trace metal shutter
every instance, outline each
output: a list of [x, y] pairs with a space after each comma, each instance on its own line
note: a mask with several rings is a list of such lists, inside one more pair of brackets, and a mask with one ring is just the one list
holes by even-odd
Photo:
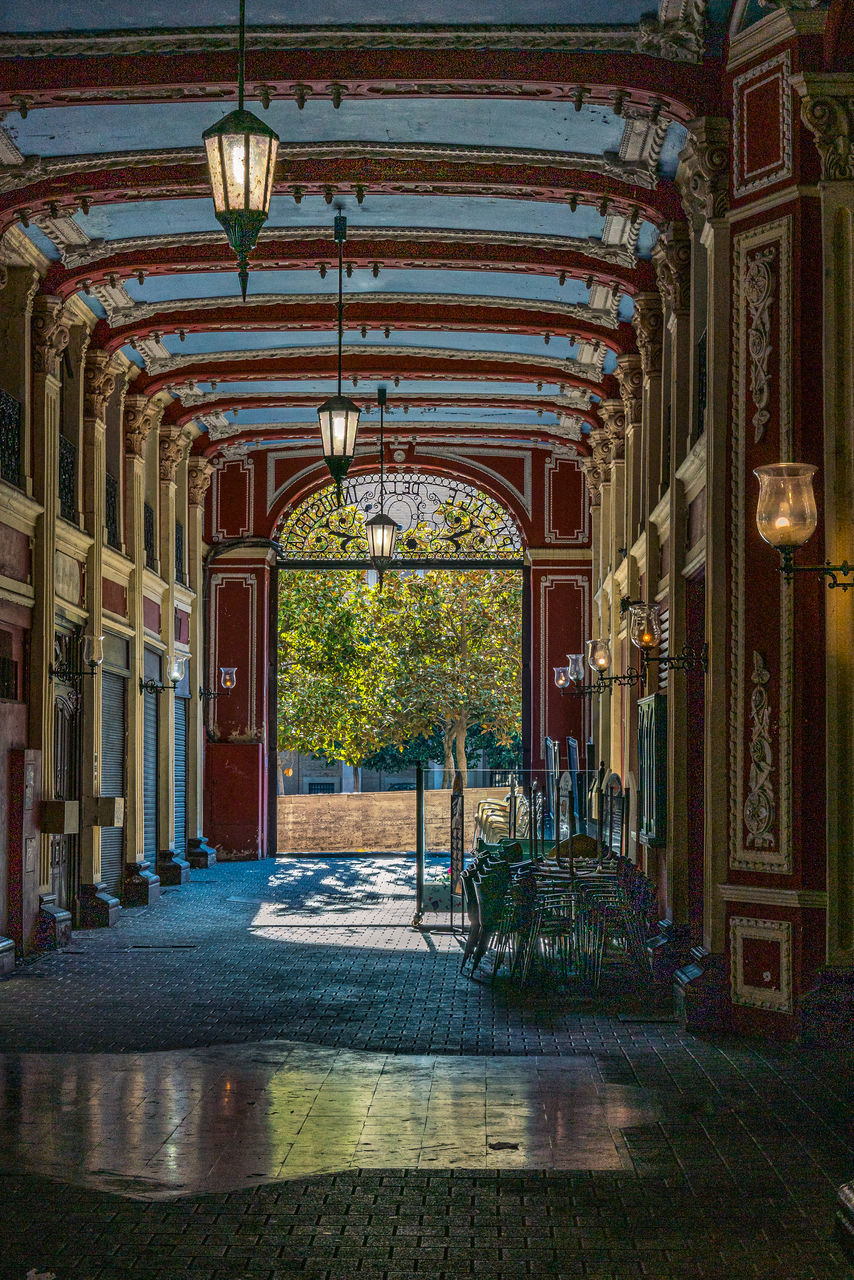
[[187, 848], [187, 782], [188, 760], [188, 700], [176, 697], [175, 701], [174, 802], [175, 850], [179, 856], [185, 857]]
[[[660, 613], [661, 631], [662, 633], [657, 655], [666, 659], [669, 655], [669, 608], [663, 607]], [[658, 664], [658, 688], [661, 693], [666, 693], [668, 688], [669, 670], [664, 664]]]
[[144, 745], [143, 754], [143, 803], [144, 837], [143, 845], [145, 858], [152, 863], [156, 861], [158, 848], [158, 692], [144, 692], [143, 698]]
[[[102, 679], [101, 794], [107, 796], [125, 796], [126, 681], [124, 677], [104, 670]], [[111, 894], [120, 896], [123, 878], [124, 853], [123, 846], [124, 828], [101, 828], [101, 879]]]

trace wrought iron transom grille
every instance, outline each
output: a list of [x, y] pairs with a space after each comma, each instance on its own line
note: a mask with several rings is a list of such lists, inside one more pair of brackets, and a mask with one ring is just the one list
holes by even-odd
[[0, 479], [16, 487], [21, 487], [21, 403], [0, 388]]
[[[405, 560], [445, 561], [479, 559], [518, 561], [524, 549], [520, 532], [510, 515], [493, 498], [460, 481], [413, 472], [401, 472], [386, 476], [384, 510], [398, 525], [397, 558]], [[368, 545], [364, 529], [365, 521], [379, 511], [379, 474], [360, 475], [345, 484], [341, 506], [337, 505], [335, 485], [326, 487], [281, 517], [273, 537], [279, 542], [282, 560], [367, 561]]]

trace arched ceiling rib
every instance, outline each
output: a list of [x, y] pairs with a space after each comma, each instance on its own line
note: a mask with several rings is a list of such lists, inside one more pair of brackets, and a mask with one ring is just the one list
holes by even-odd
[[249, 301], [240, 302], [233, 256], [213, 216], [200, 133], [235, 105], [235, 0], [186, 0], [179, 30], [166, 0], [151, 0], [141, 32], [126, 0], [99, 7], [90, 0], [55, 0], [47, 10], [11, 0], [0, 75], [0, 232], [17, 223], [50, 262], [44, 288], [64, 298], [80, 296], [98, 318], [92, 341], [111, 351], [121, 348], [140, 369], [135, 388], [172, 397], [166, 420], [197, 423], [208, 436], [197, 447], [303, 440], [315, 430], [314, 408], [335, 387], [336, 257], [331, 231], [333, 204], [348, 214], [344, 371], [347, 392], [369, 407], [379, 381], [389, 385], [391, 413], [424, 438], [556, 439], [580, 448], [619, 354], [634, 350], [633, 296], [656, 288], [649, 254], [662, 226], [683, 215], [673, 178], [690, 119], [717, 111], [718, 75], [702, 57], [703, 0], [663, 0], [654, 19], [647, 0], [547, 0], [534, 11], [520, 1], [435, 0], [428, 15], [411, 6], [404, 26], [371, 22], [360, 0], [326, 0], [313, 28], [303, 29], [291, 0], [249, 0], [248, 102], [282, 137], [270, 216], [251, 261]]

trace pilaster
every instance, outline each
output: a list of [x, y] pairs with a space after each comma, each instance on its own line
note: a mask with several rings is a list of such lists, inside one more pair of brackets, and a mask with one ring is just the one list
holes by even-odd
[[203, 832], [204, 739], [204, 701], [198, 693], [206, 684], [204, 665], [204, 542], [203, 538], [205, 498], [210, 486], [213, 468], [209, 460], [202, 456], [191, 456], [188, 463], [188, 574], [190, 587], [194, 594], [190, 616], [190, 651], [189, 753], [187, 786], [188, 848], [187, 859], [192, 867], [208, 867], [216, 861], [215, 851], [205, 838]]
[[21, 403], [21, 474], [23, 490], [30, 498], [33, 494], [32, 438], [31, 417], [32, 386], [30, 377], [31, 361], [31, 333], [32, 307], [41, 279], [32, 267], [8, 266], [6, 284], [0, 299], [0, 386]]

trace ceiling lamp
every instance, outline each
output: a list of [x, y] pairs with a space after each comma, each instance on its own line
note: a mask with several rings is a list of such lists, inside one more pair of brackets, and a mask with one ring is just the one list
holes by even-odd
[[384, 407], [386, 403], [386, 388], [381, 386], [377, 390], [377, 396], [380, 412], [379, 448], [380, 452], [380, 512], [365, 522], [365, 529], [371, 562], [379, 575], [380, 589], [382, 586], [382, 577], [384, 570], [388, 568], [394, 554], [396, 536], [399, 527], [391, 518], [384, 513]]
[[238, 109], [230, 113], [203, 133], [216, 217], [225, 230], [229, 243], [237, 255], [242, 298], [246, 300], [248, 277], [248, 257], [268, 216], [279, 136], [253, 114], [244, 110], [245, 52], [245, 0], [240, 0], [238, 76]]
[[324, 458], [337, 487], [339, 506], [341, 499], [341, 484], [348, 470], [354, 454], [360, 413], [359, 407], [342, 394], [343, 296], [343, 245], [346, 239], [347, 218], [339, 213], [334, 220], [334, 238], [338, 248], [338, 370], [337, 393], [318, 407], [318, 414]]

